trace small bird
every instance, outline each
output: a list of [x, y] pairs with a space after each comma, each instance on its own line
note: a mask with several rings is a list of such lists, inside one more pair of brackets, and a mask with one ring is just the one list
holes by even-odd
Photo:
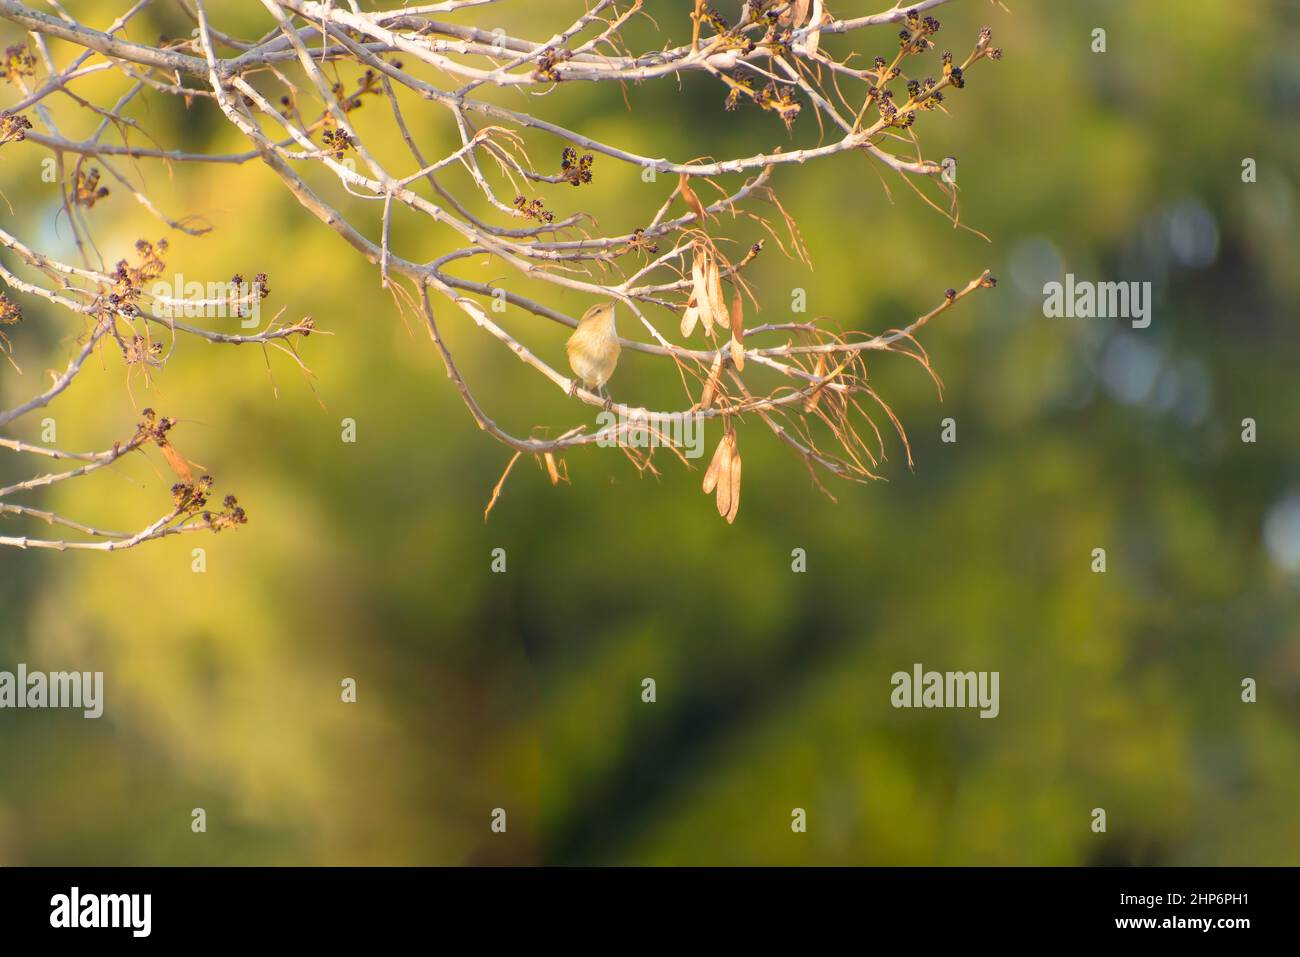
[[592, 307], [585, 312], [575, 330], [567, 341], [566, 347], [571, 368], [588, 388], [603, 390], [608, 400], [608, 391], [604, 388], [615, 370], [620, 352], [620, 346], [615, 327], [615, 302], [606, 302]]

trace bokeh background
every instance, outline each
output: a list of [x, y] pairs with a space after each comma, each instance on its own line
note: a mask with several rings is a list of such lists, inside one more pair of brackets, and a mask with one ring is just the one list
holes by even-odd
[[[171, 539], [118, 555], [0, 552], [0, 668], [103, 670], [107, 712], [96, 722], [66, 711], [0, 711], [0, 864], [1300, 864], [1300, 455], [1297, 218], [1300, 21], [1294, 2], [1053, 2], [961, 0], [938, 10], [944, 42], [961, 56], [987, 22], [1006, 58], [977, 66], [945, 114], [917, 124], [929, 157], [958, 156], [963, 218], [992, 240], [957, 230], [892, 178], [892, 203], [864, 155], [778, 171], [774, 183], [811, 249], [812, 272], [769, 247], [756, 273], [768, 320], [788, 319], [792, 287], [808, 289], [810, 313], [848, 330], [899, 327], [987, 266], [1001, 282], [933, 322], [922, 337], [944, 382], [943, 398], [906, 358], [877, 356], [872, 379], [910, 429], [915, 470], [892, 440], [885, 482], [816, 492], [804, 467], [756, 421], [741, 426], [746, 484], [736, 525], [722, 523], [693, 472], [660, 455], [661, 477], [643, 477], [615, 450], [568, 454], [570, 484], [554, 487], [533, 463], [521, 460], [487, 523], [482, 510], [509, 454], [473, 426], [423, 329], [398, 314], [373, 269], [306, 213], [261, 165], [132, 169], [170, 215], [203, 214], [215, 229], [199, 240], [173, 234], [169, 269], [202, 281], [269, 272], [273, 307], [313, 316], [324, 332], [303, 344], [311, 382], [281, 356], [185, 340], [162, 374], [147, 384], [106, 353], [52, 409], [63, 448], [97, 449], [131, 433], [143, 405], [180, 418], [175, 443], [246, 505], [251, 523], [231, 534]], [[808, 110], [790, 138], [771, 114], [724, 112], [716, 80], [627, 88], [562, 87], [542, 101], [492, 95], [645, 154], [683, 159], [817, 141]], [[490, 414], [512, 431], [576, 425], [584, 414], [448, 305], [435, 303], [443, 329]], [[138, 528], [167, 508], [169, 473], [153, 451], [31, 501], [106, 527]], [[1153, 282], [1153, 325], [1042, 317], [1042, 283], [1063, 275]], [[889, 675], [912, 667], [1001, 672], [1001, 714], [891, 709]], [[637, 226], [673, 188], [598, 157], [593, 186], [543, 188], [552, 209], [588, 208], [612, 231]], [[39, 181], [40, 148], [28, 143], [0, 151], [5, 227], [66, 252], [54, 186]], [[35, 393], [75, 347], [78, 325], [24, 297], [27, 322], [11, 332], [24, 376], [0, 368], [0, 407]], [[246, 148], [213, 111], [152, 96], [131, 113], [163, 141], [210, 149]], [[118, 188], [88, 215], [108, 261], [167, 231]], [[536, 37], [568, 24], [582, 4], [511, 3], [485, 13]], [[410, 217], [394, 223], [394, 244], [419, 261], [453, 248], [451, 233]], [[674, 395], [659, 363], [625, 353], [619, 397]], [[504, 321], [562, 368], [564, 329], [512, 309]], [[221, 5], [218, 26], [253, 36], [270, 26], [256, 4]], [[418, 105], [413, 127], [432, 149], [454, 143], [448, 115]], [[132, 27], [138, 38], [189, 30], [167, 3]], [[686, 2], [649, 5], [668, 39], [687, 37]], [[898, 42], [885, 27], [850, 41], [868, 59]], [[121, 5], [68, 2], [72, 13], [103, 27]], [[4, 454], [0, 480], [47, 465]], [[387, 115], [377, 102], [356, 115], [381, 137]], [[591, 303], [570, 292], [547, 300], [577, 316]], [[507, 270], [476, 260], [460, 273], [504, 280]], [[645, 24], [627, 35], [634, 49], [662, 46]], [[10, 434], [37, 442], [40, 416], [27, 416]], [[533, 157], [558, 156], [563, 142], [535, 140]], [[340, 703], [342, 678], [358, 680], [358, 703]], [[494, 807], [508, 810], [507, 834], [488, 829]], [[793, 807], [808, 810], [808, 833], [791, 833]], [[341, 418], [357, 420], [358, 442], [340, 442]], [[194, 807], [207, 809], [208, 833], [190, 833]], [[1108, 833], [1091, 832], [1092, 808], [1107, 809]], [[1258, 703], [1241, 702], [1242, 678], [1258, 681]], [[80, 89], [106, 98], [116, 88], [106, 77]], [[1108, 549], [1107, 574], [1089, 571], [1096, 547]], [[958, 442], [940, 442], [942, 418], [956, 419]], [[207, 573], [191, 572], [193, 547], [207, 548]], [[491, 549], [506, 549], [507, 573], [490, 572]], [[807, 550], [807, 573], [791, 573], [791, 549]], [[642, 678], [657, 679], [657, 703], [641, 702]], [[883, 6], [839, 0], [841, 17]], [[1090, 52], [1093, 28], [1107, 30], [1107, 53]], [[1240, 441], [1244, 417], [1258, 422], [1258, 442]], [[1242, 183], [1244, 157], [1258, 161], [1258, 182]], [[66, 110], [67, 133], [90, 128]]]

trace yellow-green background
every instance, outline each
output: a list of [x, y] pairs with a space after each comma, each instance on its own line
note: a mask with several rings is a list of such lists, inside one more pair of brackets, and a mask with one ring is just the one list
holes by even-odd
[[[71, 712], [0, 711], [0, 863], [1296, 864], [1300, 859], [1300, 590], [1296, 571], [1264, 546], [1300, 489], [1296, 234], [1300, 35], [1295, 4], [1209, 0], [1086, 3], [962, 0], [939, 9], [942, 43], [962, 57], [987, 22], [1006, 59], [976, 66], [946, 114], [917, 123], [929, 157], [958, 156], [963, 218], [993, 240], [954, 230], [892, 176], [888, 201], [872, 161], [859, 153], [776, 173], [774, 183], [812, 250], [813, 272], [769, 247], [754, 268], [766, 321], [788, 320], [791, 289], [807, 288], [810, 312], [848, 330], [899, 327], [987, 266], [1002, 281], [929, 326], [923, 339], [946, 386], [941, 403], [921, 370], [902, 357], [873, 357], [872, 378], [911, 430], [915, 471], [891, 438], [885, 483], [832, 486], [838, 505], [815, 492], [802, 465], [754, 419], [740, 428], [745, 478], [739, 519], [728, 528], [699, 489], [700, 474], [659, 455], [662, 478], [640, 477], [618, 451], [589, 449], [566, 456], [572, 482], [554, 489], [531, 461], [520, 461], [488, 523], [481, 513], [509, 453], [474, 427], [417, 320], [400, 318], [373, 269], [304, 211], [262, 165], [129, 168], [170, 215], [203, 214], [216, 229], [198, 240], [173, 233], [169, 270], [202, 281], [269, 272], [273, 307], [332, 332], [303, 344], [315, 391], [283, 356], [258, 351], [185, 340], [152, 385], [126, 374], [108, 349], [52, 408], [63, 448], [98, 449], [130, 435], [143, 405], [180, 418], [175, 443], [248, 508], [250, 524], [230, 534], [170, 539], [119, 555], [0, 552], [0, 668], [104, 671], [106, 715], [90, 722]], [[807, 108], [792, 140], [770, 114], [723, 112], [717, 81], [696, 77], [626, 89], [569, 85], [540, 100], [497, 91], [490, 97], [654, 157], [737, 156], [818, 139]], [[444, 303], [434, 302], [444, 331], [488, 413], [517, 434], [545, 422], [555, 432], [592, 418]], [[167, 468], [153, 451], [25, 501], [108, 527], [139, 528], [169, 507]], [[1040, 283], [1069, 270], [1086, 279], [1153, 280], [1158, 299], [1152, 328], [1042, 317]], [[588, 209], [614, 234], [642, 224], [674, 185], [598, 156], [592, 186], [540, 188], [556, 213]], [[891, 709], [889, 675], [912, 667], [1001, 672], [1001, 715]], [[33, 143], [0, 149], [4, 227], [72, 257]], [[0, 407], [37, 393], [74, 350], [78, 321], [19, 296], [28, 320], [11, 332], [24, 375], [0, 369]], [[145, 95], [129, 113], [165, 145], [233, 151], [247, 146], [209, 107]], [[111, 196], [87, 214], [109, 263], [164, 231], [113, 182]], [[486, 6], [474, 22], [540, 37], [569, 24], [581, 3]], [[619, 399], [674, 402], [676, 375], [659, 361], [627, 353], [614, 383]], [[1180, 265], [1170, 248], [1171, 221], [1193, 209], [1219, 234], [1212, 263]], [[394, 223], [395, 248], [421, 262], [454, 247], [451, 232], [404, 215]], [[502, 321], [560, 369], [564, 328], [512, 309]], [[447, 112], [411, 101], [407, 117], [431, 157], [457, 144]], [[218, 26], [253, 37], [270, 25], [257, 3], [211, 3]], [[129, 31], [143, 41], [189, 29], [165, 3]], [[687, 2], [648, 4], [671, 39], [685, 38]], [[897, 30], [886, 26], [832, 46], [890, 54]], [[528, 293], [502, 266], [478, 259], [458, 272]], [[356, 122], [386, 149], [384, 105], [370, 99]], [[102, 28], [121, 5], [71, 1], [71, 12]], [[1167, 402], [1121, 398], [1157, 368]], [[51, 464], [3, 453], [0, 482]], [[563, 141], [529, 138], [538, 165], [557, 168]], [[14, 423], [8, 435], [38, 442], [41, 412]], [[574, 316], [592, 303], [575, 293], [542, 295]], [[374, 238], [378, 204], [344, 204]], [[106, 78], [77, 87], [105, 103], [122, 88]], [[90, 127], [62, 102], [58, 116], [70, 136]], [[643, 24], [627, 36], [636, 50], [660, 46]], [[808, 834], [790, 832], [791, 808], [808, 809]], [[358, 680], [358, 704], [339, 702], [342, 678]], [[488, 830], [493, 807], [508, 809], [508, 833]], [[1245, 676], [1259, 681], [1258, 704], [1239, 701]], [[1242, 157], [1258, 160], [1258, 183], [1241, 183]], [[192, 808], [207, 809], [208, 833], [190, 833]], [[1238, 439], [1245, 416], [1258, 420], [1258, 444]], [[939, 442], [941, 418], [957, 420], [958, 442]], [[1088, 571], [1095, 547], [1108, 549], [1108, 573]], [[340, 442], [341, 418], [358, 421], [357, 444]], [[508, 572], [490, 573], [490, 551], [506, 548]], [[658, 703], [639, 700], [645, 676], [658, 680]], [[1107, 29], [1107, 53], [1090, 52], [1092, 28]], [[1090, 831], [1092, 808], [1108, 811], [1108, 833]], [[207, 549], [207, 574], [190, 571], [193, 547]], [[790, 572], [792, 548], [807, 550], [807, 573]], [[839, 0], [841, 17], [884, 6]], [[5, 534], [49, 530], [6, 518]], [[307, 172], [338, 203], [338, 185]]]

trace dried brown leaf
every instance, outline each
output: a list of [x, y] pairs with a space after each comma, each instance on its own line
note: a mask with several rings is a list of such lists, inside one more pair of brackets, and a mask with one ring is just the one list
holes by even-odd
[[704, 206], [689, 184], [689, 175], [682, 173], [679, 179], [679, 190], [685, 202], [702, 224], [707, 220], [707, 214]]

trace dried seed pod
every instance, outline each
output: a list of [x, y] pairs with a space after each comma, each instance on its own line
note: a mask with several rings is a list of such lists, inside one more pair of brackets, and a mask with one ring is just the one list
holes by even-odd
[[729, 522], [733, 522], [739, 506], [739, 476], [740, 462], [734, 430], [729, 429], [724, 436], [720, 447], [725, 449], [716, 476], [716, 504], [719, 514]]
[[701, 314], [694, 296], [692, 296], [682, 316], [680, 328], [681, 335], [684, 339], [690, 336], [699, 320]]
[[713, 256], [706, 253], [706, 283], [713, 324], [725, 329], [729, 327], [729, 315], [721, 283], [720, 273], [716, 260]]
[[719, 510], [729, 524], [734, 523], [739, 508], [742, 467], [741, 457], [737, 449], [732, 456], [730, 475], [730, 493], [727, 511], [723, 514], [719, 501]]
[[[807, 51], [810, 56], [816, 56], [818, 51], [822, 32], [818, 31], [809, 34], [805, 39], [804, 44]], [[810, 18], [809, 26], [819, 25], [823, 25], [833, 19], [823, 10], [820, 14], [817, 24], [813, 24]]]
[[732, 431], [728, 430], [721, 439], [704, 477], [702, 487], [705, 494], [713, 493], [718, 486], [720, 477], [723, 470], [728, 467], [734, 444], [734, 440], [731, 439]]
[[703, 489], [705, 493], [716, 492], [716, 505], [719, 513], [729, 523], [733, 523], [739, 507], [741, 472], [741, 461], [737, 446], [735, 430], [729, 428], [723, 435], [704, 478]]
[[714, 315], [710, 301], [707, 276], [707, 253], [703, 246], [696, 245], [693, 259], [692, 270], [692, 302], [698, 310], [698, 318], [702, 320], [706, 335], [711, 335], [714, 322]]
[[730, 328], [731, 332], [730, 351], [732, 361], [738, 371], [742, 371], [744, 366], [743, 325], [743, 303], [740, 290], [737, 288], [734, 292], [730, 314]]
[[722, 365], [722, 352], [716, 352], [700, 400], [700, 409], [707, 409], [712, 406], [714, 398], [718, 396], [718, 386], [720, 378]]
[[781, 25], [796, 28], [803, 26], [809, 15], [812, 0], [793, 0], [786, 7], [778, 21]]

